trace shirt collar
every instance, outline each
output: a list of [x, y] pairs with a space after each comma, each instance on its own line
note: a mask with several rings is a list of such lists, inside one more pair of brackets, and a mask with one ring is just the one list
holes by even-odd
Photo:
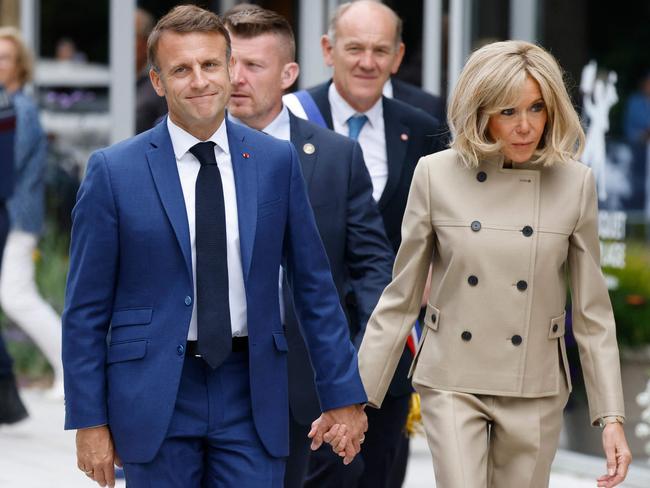
[[390, 76], [387, 81], [385, 83], [382, 92], [383, 90], [383, 96], [390, 99], [394, 98], [394, 91], [392, 83]]
[[286, 140], [290, 139], [290, 122], [289, 113], [287, 108], [283, 103], [282, 109], [275, 119], [268, 124], [263, 130], [263, 132], [274, 137], [281, 139]]
[[[329, 87], [328, 97], [332, 108], [332, 117], [336, 119], [341, 126], [345, 126], [349, 118], [354, 115], [359, 113], [353, 108], [345, 100], [339, 93], [333, 81]], [[379, 122], [383, 117], [383, 100], [381, 96], [374, 105], [370, 109], [363, 113], [368, 117], [368, 122], [372, 127], [376, 127]]]
[[[203, 142], [174, 123], [168, 115], [167, 117], [167, 125], [176, 159], [179, 160], [188, 152], [191, 147], [198, 143]], [[229, 148], [226, 128], [225, 117], [217, 130], [207, 140], [215, 143], [225, 154], [229, 154]]]

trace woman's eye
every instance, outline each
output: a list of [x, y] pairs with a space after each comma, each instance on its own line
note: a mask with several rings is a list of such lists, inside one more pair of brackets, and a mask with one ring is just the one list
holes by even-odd
[[515, 111], [513, 108], [509, 108], [501, 111], [501, 115], [510, 116], [514, 115]]
[[545, 109], [545, 104], [542, 102], [537, 102], [539, 103], [535, 103], [531, 108], [533, 112], [540, 112]]

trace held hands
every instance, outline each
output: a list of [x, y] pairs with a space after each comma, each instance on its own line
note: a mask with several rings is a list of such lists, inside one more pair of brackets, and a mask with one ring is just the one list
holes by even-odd
[[76, 438], [77, 458], [77, 467], [90, 478], [98, 483], [102, 487], [108, 486], [113, 488], [115, 484], [114, 464], [119, 466], [123, 465], [115, 452], [110, 432], [107, 426], [101, 426], [77, 430]]
[[355, 404], [326, 411], [316, 420], [312, 424], [308, 437], [312, 439], [311, 449], [316, 450], [322, 445], [323, 441], [329, 443], [335, 453], [342, 457], [345, 465], [350, 464], [355, 456], [359, 453], [368, 427], [367, 418], [362, 406]]
[[622, 424], [618, 423], [611, 423], [604, 426], [602, 436], [602, 440], [607, 462], [607, 474], [602, 476], [597, 479], [597, 487], [611, 488], [618, 485], [625, 479], [632, 457], [625, 436]]

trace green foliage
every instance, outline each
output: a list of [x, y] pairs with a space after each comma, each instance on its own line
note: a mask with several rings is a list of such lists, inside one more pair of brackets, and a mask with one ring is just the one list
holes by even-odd
[[617, 334], [619, 343], [629, 346], [638, 346], [650, 344], [650, 246], [645, 242], [628, 242], [626, 253], [626, 267], [622, 269], [604, 269], [606, 273], [616, 277], [619, 281], [619, 286], [617, 290], [611, 290], [610, 295], [617, 325]]

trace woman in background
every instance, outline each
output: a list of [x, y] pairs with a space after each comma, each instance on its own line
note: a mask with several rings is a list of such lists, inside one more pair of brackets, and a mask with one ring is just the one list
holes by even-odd
[[0, 82], [11, 96], [16, 115], [14, 192], [7, 205], [10, 219], [10, 230], [4, 252], [0, 276], [0, 304], [5, 314], [31, 337], [50, 363], [54, 372], [54, 382], [49, 394], [54, 398], [63, 398], [63, 378], [61, 360], [61, 319], [50, 305], [40, 296], [35, 281], [34, 257], [39, 236], [42, 231], [44, 219], [44, 175], [46, 163], [46, 137], [39, 121], [37, 108], [33, 101], [23, 90], [26, 83], [30, 81], [32, 74], [32, 58], [18, 31], [10, 27], [1, 27], [0, 32]]

